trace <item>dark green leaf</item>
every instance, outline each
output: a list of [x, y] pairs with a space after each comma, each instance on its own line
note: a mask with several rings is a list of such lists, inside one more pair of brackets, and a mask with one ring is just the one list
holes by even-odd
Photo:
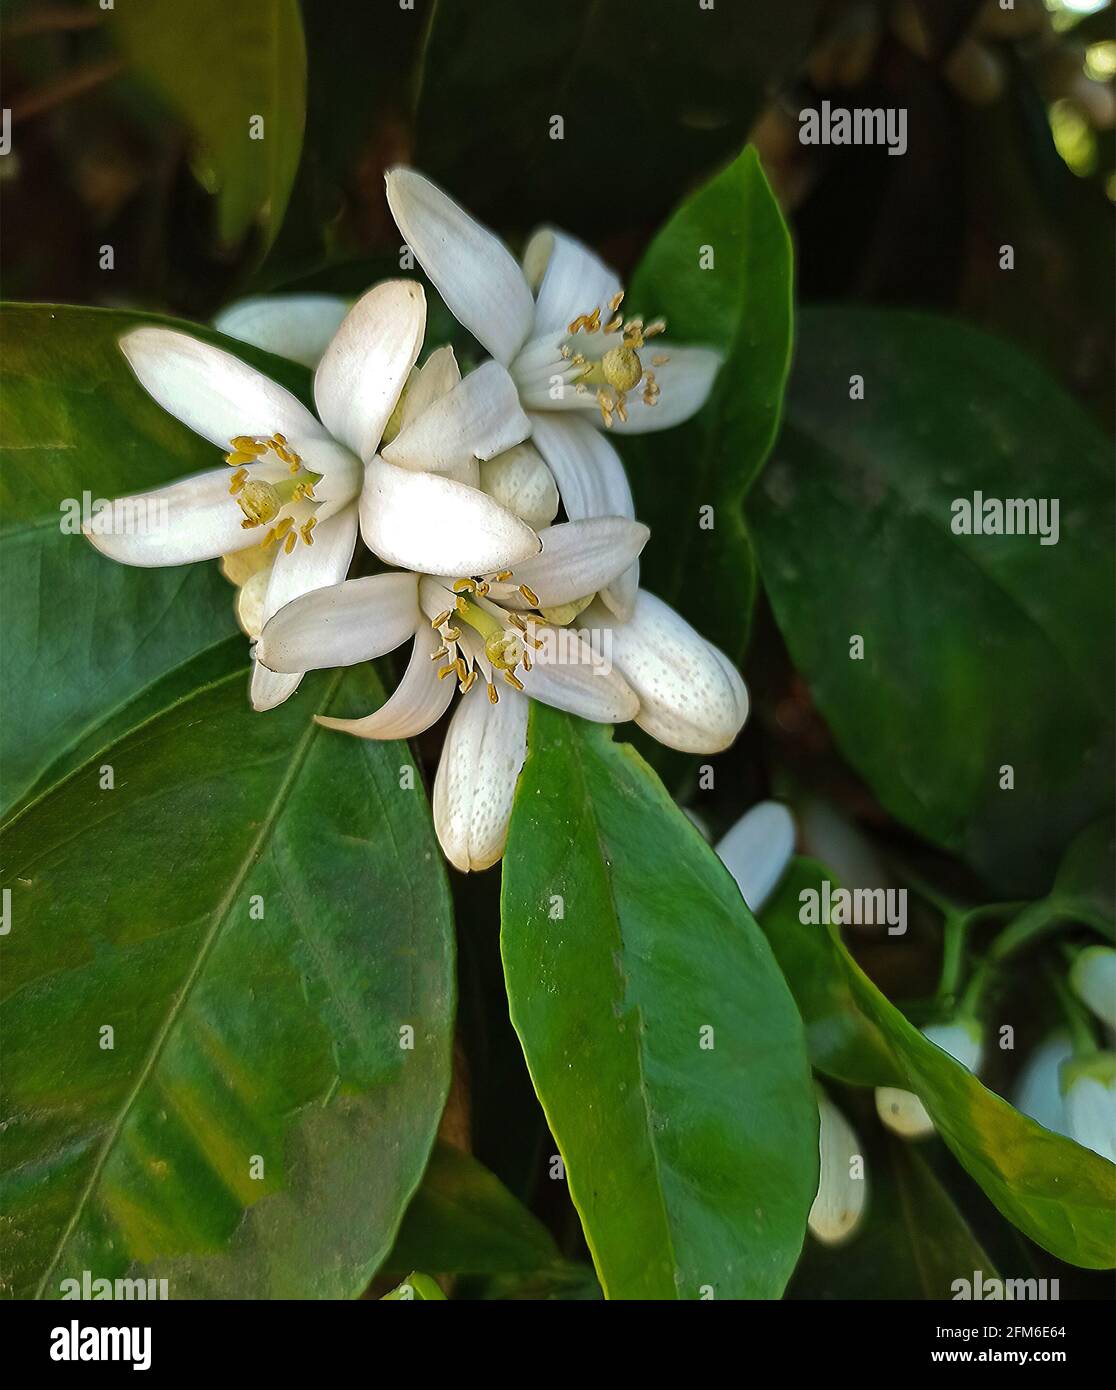
[[[627, 438], [623, 442], [638, 516], [652, 527], [652, 539], [642, 559], [643, 582], [681, 611], [703, 634], [737, 660], [744, 652], [755, 594], [755, 564], [743, 517], [743, 499], [774, 441], [790, 359], [792, 331], [792, 253], [789, 235], [754, 150], [749, 147], [723, 172], [684, 202], [652, 243], [635, 276], [627, 302], [648, 318], [665, 316], [671, 341], [712, 345], [725, 355], [712, 397], [697, 418], [683, 428]], [[712, 507], [713, 530], [702, 527], [702, 507]]]
[[806, 1027], [807, 1042], [811, 1063], [823, 1072], [851, 1084], [866, 1086], [901, 1084], [887, 1041], [858, 1008], [837, 956], [836, 946], [823, 927], [802, 923], [800, 893], [809, 890], [820, 894], [822, 881], [828, 879], [834, 889], [838, 886], [835, 876], [815, 861], [796, 857], [776, 892], [761, 910], [758, 919], [790, 987]]
[[439, 1273], [496, 1274], [539, 1271], [559, 1261], [559, 1252], [545, 1226], [513, 1196], [491, 1172], [469, 1155], [444, 1143], [436, 1146], [420, 1187], [408, 1209], [387, 1266], [396, 1270], [420, 1264]]
[[569, 1185], [604, 1289], [610, 1298], [697, 1298], [710, 1286], [718, 1298], [773, 1297], [781, 1291], [797, 1258], [817, 1180], [817, 1114], [798, 1014], [768, 948], [729, 875], [632, 748], [612, 743], [611, 731], [533, 704], [527, 760], [518, 788], [504, 866], [501, 940], [511, 1011], [536, 1089], [565, 1162]]
[[387, 1253], [426, 1164], [449, 1083], [454, 987], [449, 897], [425, 802], [400, 774], [411, 766], [405, 747], [336, 737], [309, 721], [314, 708], [346, 716], [374, 706], [383, 693], [370, 667], [308, 678], [298, 696], [268, 715], [253, 714], [246, 700], [244, 643], [227, 641], [220, 675], [204, 653], [178, 673], [181, 689], [39, 795], [11, 823], [4, 838], [4, 885], [11, 890], [11, 933], [4, 937], [4, 1208], [9, 1225], [5, 1274], [9, 1294], [56, 1296], [68, 1277], [167, 1277], [172, 1297], [347, 1297], [357, 1295]]
[[[766, 588], [790, 651], [844, 752], [892, 814], [934, 842], [962, 854], [1001, 891], [1026, 895], [1046, 889], [1065, 843], [1112, 804], [1113, 642], [1112, 498], [1109, 451], [1090, 420], [1019, 351], [955, 323], [910, 313], [834, 308], [804, 312], [784, 431], [772, 462], [749, 498], [749, 515]], [[1037, 535], [954, 535], [952, 503], [980, 491], [985, 498], [1060, 499], [1060, 539], [1044, 546]], [[865, 400], [850, 400], [850, 376], [864, 376]], [[864, 637], [864, 660], [850, 659], [850, 638]], [[1014, 789], [1000, 790], [1002, 766], [1013, 767]]]

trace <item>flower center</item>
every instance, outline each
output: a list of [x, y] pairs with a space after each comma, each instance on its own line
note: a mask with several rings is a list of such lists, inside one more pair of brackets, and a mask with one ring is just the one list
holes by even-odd
[[[234, 496], [244, 516], [242, 527], [249, 529], [275, 522], [260, 543], [265, 548], [273, 542], [281, 542], [287, 554], [292, 551], [300, 538], [308, 545], [313, 544], [312, 532], [316, 522], [313, 488], [323, 476], [304, 468], [301, 459], [288, 445], [284, 435], [277, 433], [264, 437], [240, 435], [230, 440], [231, 450], [225, 461], [236, 469], [230, 481], [230, 494]], [[263, 463], [272, 450], [279, 461], [287, 465], [291, 476], [274, 480], [253, 476], [249, 470], [252, 465]]]
[[[482, 578], [468, 577], [453, 582], [454, 607], [436, 616], [430, 624], [443, 638], [443, 646], [432, 656], [434, 660], [448, 659], [438, 673], [440, 680], [456, 674], [462, 694], [467, 692], [476, 680], [477, 673], [459, 653], [458, 644], [462, 631], [451, 623], [451, 619], [466, 624], [483, 639], [486, 658], [494, 669], [503, 672], [505, 682], [521, 692], [525, 686], [515, 673], [521, 664], [525, 672], [531, 671], [530, 649], [542, 645], [532, 635], [524, 618], [509, 610], [499, 610], [506, 622], [478, 601], [489, 592], [490, 584]], [[518, 587], [525, 600], [536, 607], [538, 597], [524, 584]], [[489, 700], [495, 705], [499, 700], [499, 691], [491, 681], [488, 686]], [[498, 583], [506, 583], [513, 577], [510, 570], [493, 576]]]
[[[609, 301], [608, 308], [612, 317], [602, 325], [600, 307], [574, 318], [567, 327], [572, 341], [580, 332], [590, 336], [599, 332], [622, 335], [622, 343], [608, 349], [597, 358], [592, 358], [570, 341], [563, 344], [560, 350], [563, 357], [580, 370], [575, 378], [576, 388], [580, 393], [596, 387], [596, 398], [605, 426], [611, 428], [615, 418], [627, 421], [627, 395], [643, 384], [642, 401], [648, 407], [656, 404], [661, 392], [653, 370], [646, 369], [640, 355], [648, 340], [665, 330], [665, 321], [661, 319], [647, 325], [642, 318], [625, 319], [619, 310], [624, 294], [621, 290]], [[650, 358], [652, 366], [659, 367], [669, 360], [665, 355], [656, 354]]]

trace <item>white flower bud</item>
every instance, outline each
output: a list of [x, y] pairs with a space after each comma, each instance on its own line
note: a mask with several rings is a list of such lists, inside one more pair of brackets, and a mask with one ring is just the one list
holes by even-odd
[[737, 882], [746, 903], [753, 913], [758, 912], [779, 882], [794, 851], [795, 825], [791, 813], [782, 803], [766, 801], [758, 804], [745, 814], [728, 832], [714, 848]]
[[[876, 1090], [876, 1109], [884, 1125], [904, 1138], [913, 1139], [925, 1138], [934, 1132], [934, 1123], [922, 1103], [914, 1093], [899, 1088], [883, 1087]], [[982, 1045], [979, 1027], [973, 1020], [931, 1025], [922, 1030], [925, 1037], [946, 1052], [970, 1072], [977, 1072], [981, 1059]]]
[[818, 1190], [808, 1217], [810, 1231], [821, 1242], [828, 1245], [838, 1244], [849, 1238], [859, 1224], [865, 1207], [867, 1182], [864, 1174], [863, 1159], [857, 1135], [843, 1115], [822, 1090], [818, 1087], [820, 1169]]
[[1103, 1052], [1066, 1062], [1061, 1069], [1062, 1089], [1070, 1136], [1078, 1143], [1116, 1164], [1116, 1053]]
[[1060, 1084], [1059, 1074], [1062, 1063], [1072, 1056], [1072, 1047], [1067, 1032], [1059, 1031], [1048, 1036], [1031, 1055], [1017, 1079], [1013, 1102], [1018, 1110], [1053, 1132], [1068, 1136], [1069, 1130]]
[[1116, 949], [1100, 945], [1085, 948], [1076, 958], [1070, 972], [1070, 984], [1075, 993], [1108, 1028], [1116, 1031]]

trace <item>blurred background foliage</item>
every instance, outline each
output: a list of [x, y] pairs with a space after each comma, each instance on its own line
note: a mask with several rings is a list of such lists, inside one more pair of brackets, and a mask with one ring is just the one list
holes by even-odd
[[[752, 142], [792, 233], [797, 302], [860, 311], [933, 311], [1016, 343], [1106, 428], [1113, 416], [1113, 218], [1116, 39], [1104, 0], [937, 0], [717, 0], [695, 20], [682, 0], [483, 0], [236, 0], [0, 0], [1, 93], [12, 119], [12, 151], [0, 160], [5, 298], [151, 310], [202, 321], [239, 295], [309, 287], [354, 294], [399, 266], [399, 240], [382, 193], [385, 167], [413, 162], [517, 247], [538, 222], [551, 221], [587, 239], [627, 277], [671, 211]], [[378, 1291], [424, 1263], [479, 1297], [594, 1297], [583, 1239], [564, 1184], [547, 1180], [553, 1147], [508, 1017], [496, 933], [498, 874], [455, 879], [461, 997], [456, 1081], [433, 1164]], [[746, 646], [755, 713], [700, 811], [715, 833], [768, 793], [795, 801], [805, 845], [821, 856], [876, 854], [965, 901], [987, 902], [1003, 865], [979, 846], [961, 864], [912, 832], [944, 841], [913, 814], [895, 819], [841, 753], [815, 701], [822, 679], [800, 653], [789, 654], [775, 620], [780, 603], [808, 604], [780, 586], [777, 547], [795, 521], [841, 530], [840, 497], [806, 517], [777, 490], [784, 455], [805, 467], [800, 427], [811, 419], [810, 382], [801, 382], [757, 512], [757, 547], [774, 546], [754, 620], [755, 565], [748, 536], [741, 537], [739, 654]], [[840, 1102], [863, 1123], [877, 1195], [854, 1291], [864, 1296], [924, 1295], [920, 1270], [985, 1267], [1061, 1276], [1063, 1297], [1098, 1291], [1102, 1278], [1060, 1264], [1012, 1229], [938, 1143], [912, 1156], [872, 1129], [867, 1093], [842, 1088]], [[901, 159], [874, 148], [801, 146], [797, 112], [826, 98], [839, 105], [908, 108], [909, 152]], [[929, 899], [916, 903], [902, 953], [866, 933], [853, 950], [890, 997], [913, 1000], [934, 990], [940, 917]], [[845, 1257], [810, 1246], [789, 1292], [810, 1297], [852, 1293]], [[875, 462], [912, 476], [952, 457], [950, 437], [930, 438], [893, 461], [882, 427]], [[806, 356], [816, 367], [830, 355], [849, 373], [847, 321], [820, 310]], [[1087, 818], [1071, 806], [1027, 891], [1048, 888], [1058, 850]], [[655, 752], [655, 765], [676, 794], [694, 790], [698, 761]], [[490, 1244], [448, 1245], [446, 1211], [470, 1211]], [[866, 356], [885, 376], [893, 339], [868, 331]], [[955, 386], [942, 352], [924, 387], [945, 397]], [[1042, 491], [1053, 489], [1064, 451], [1043, 453]], [[432, 339], [461, 333], [432, 303]], [[913, 344], [923, 333], [910, 312], [893, 320]], [[670, 467], [670, 435], [649, 454], [656, 470]], [[635, 481], [641, 509], [654, 508], [653, 483]], [[1014, 272], [995, 272], [1002, 245], [1014, 247]], [[250, 143], [246, 115], [263, 117], [264, 141]], [[1011, 1001], [1038, 1034], [1042, 1011]], [[1013, 478], [1028, 468], [1019, 443]], [[870, 742], [873, 712], [858, 717]], [[955, 782], [943, 761], [943, 797]], [[846, 751], [857, 729], [839, 729]]]

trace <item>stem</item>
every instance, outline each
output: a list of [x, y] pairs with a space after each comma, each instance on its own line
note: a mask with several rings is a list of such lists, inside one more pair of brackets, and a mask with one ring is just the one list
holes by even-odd
[[1087, 1012], [1071, 992], [1062, 976], [1048, 968], [1047, 976], [1066, 1022], [1071, 1038], [1075, 1057], [1087, 1057], [1099, 1051], [1096, 1038]]

